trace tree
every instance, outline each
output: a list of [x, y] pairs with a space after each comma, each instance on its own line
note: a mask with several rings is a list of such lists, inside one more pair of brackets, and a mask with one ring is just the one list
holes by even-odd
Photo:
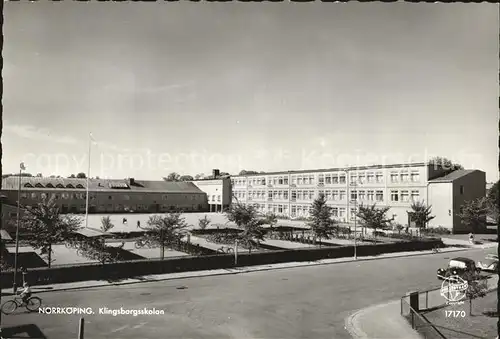
[[42, 173], [37, 173], [36, 177], [43, 177]]
[[206, 229], [211, 222], [211, 220], [205, 214], [204, 218], [199, 219], [199, 228], [203, 230]]
[[178, 173], [174, 172], [173, 172], [168, 175], [168, 176], [163, 179], [166, 181], [171, 181], [169, 182], [179, 181], [180, 179], [180, 175]]
[[76, 178], [75, 174], [71, 174], [68, 178]]
[[239, 235], [238, 239], [249, 249], [249, 253], [251, 253], [252, 246], [254, 242], [258, 242], [264, 240], [265, 231], [262, 225], [266, 224], [266, 219], [262, 217], [254, 206], [250, 205], [244, 205], [238, 202], [234, 204], [231, 204], [226, 213], [226, 216], [228, 220], [235, 223], [237, 227], [243, 230]]
[[434, 167], [439, 167], [444, 169], [446, 174], [448, 174], [454, 171], [459, 170], [463, 170], [464, 168], [463, 166], [457, 163], [455, 163], [451, 160], [445, 157], [444, 157], [437, 156], [429, 160], [429, 164], [436, 166]]
[[429, 222], [436, 217], [431, 215], [432, 206], [426, 206], [424, 202], [417, 201], [412, 203], [411, 206], [412, 211], [409, 212], [411, 220], [415, 222], [416, 225], [419, 229], [421, 233], [423, 228], [424, 230]]
[[253, 171], [241, 170], [239, 173], [239, 175], [245, 175], [258, 174], [258, 172], [257, 171]]
[[490, 189], [487, 194], [489, 211], [488, 216], [491, 217], [498, 225], [499, 217], [500, 200], [499, 189], [499, 181], [495, 182]]
[[360, 218], [364, 227], [367, 227], [373, 229], [375, 236], [377, 229], [381, 229], [385, 228], [392, 219], [387, 219], [386, 214], [390, 207], [382, 207], [380, 208], [376, 207], [376, 204], [369, 206], [365, 206], [361, 205], [358, 211], [355, 216]]
[[138, 227], [146, 231], [143, 237], [142, 237], [135, 243], [139, 247], [144, 247], [155, 248], [160, 247], [160, 254], [162, 261], [164, 258], [165, 247], [169, 247], [176, 242], [180, 242], [186, 233], [189, 226], [186, 222], [184, 217], [179, 213], [170, 213], [163, 215], [156, 215], [150, 216], [146, 227]]
[[206, 176], [202, 173], [198, 174], [195, 175], [195, 180], [197, 180], [202, 179]]
[[114, 225], [111, 220], [110, 216], [106, 216], [101, 218], [101, 229], [103, 232], [107, 232], [114, 227]]
[[192, 176], [188, 175], [182, 175], [184, 176], [180, 176], [179, 180], [182, 181], [191, 181], [195, 179]]
[[486, 222], [486, 218], [489, 212], [489, 200], [485, 197], [481, 197], [483, 198], [478, 198], [471, 201], [466, 201], [461, 207], [461, 209], [458, 215], [461, 219], [463, 224], [469, 227], [472, 232], [477, 233], [485, 227]]
[[276, 225], [277, 225], [278, 221], [277, 215], [274, 213], [270, 212], [265, 215], [265, 224], [270, 226], [271, 230], [273, 230]]
[[76, 177], [81, 179], [85, 179], [86, 178], [86, 174], [82, 172], [78, 173]]
[[21, 220], [21, 224], [28, 236], [27, 242], [36, 250], [40, 249], [42, 254], [47, 257], [49, 267], [51, 267], [52, 259], [52, 244], [64, 242], [72, 238], [74, 234], [81, 228], [81, 219], [71, 215], [67, 215], [61, 216], [53, 198], [47, 201], [47, 199], [33, 206], [27, 206]]
[[319, 238], [321, 244], [321, 239], [328, 239], [334, 234], [336, 224], [332, 217], [332, 208], [328, 205], [324, 194], [320, 194], [318, 198], [315, 199], [312, 205], [312, 209], [310, 213], [310, 221], [308, 224], [310, 227], [316, 238]]
[[486, 279], [482, 277], [476, 272], [470, 271], [462, 275], [462, 279], [463, 279], [467, 282], [466, 297], [469, 301], [469, 315], [472, 315], [472, 300], [481, 297], [485, 297], [488, 291], [488, 288]]

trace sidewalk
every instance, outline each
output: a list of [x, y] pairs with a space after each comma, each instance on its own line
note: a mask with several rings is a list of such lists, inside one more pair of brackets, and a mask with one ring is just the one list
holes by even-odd
[[443, 237], [441, 238], [444, 244], [448, 246], [463, 246], [471, 248], [483, 248], [481, 249], [495, 248], [499, 245], [498, 244], [497, 242], [484, 242], [481, 244], [477, 244], [473, 245], [467, 240]]
[[[401, 314], [401, 302], [399, 299], [382, 304], [371, 306], [358, 311], [346, 318], [345, 327], [352, 337], [356, 339], [366, 338], [381, 339], [397, 338], [422, 339], [422, 337], [417, 331], [412, 329], [409, 323]], [[438, 308], [446, 305], [446, 302], [439, 289], [428, 292], [428, 309]], [[497, 287], [498, 277], [499, 276], [495, 275], [487, 280], [488, 290], [493, 290]], [[425, 315], [426, 303], [426, 295], [424, 293], [419, 295], [419, 307]]]
[[[351, 256], [347, 258], [327, 259], [311, 262], [294, 262], [277, 264], [222, 269], [176, 273], [157, 275], [143, 276], [139, 278], [129, 278], [121, 280], [117, 282], [110, 282], [103, 280], [83, 281], [79, 282], [49, 285], [33, 286], [32, 289], [35, 293], [42, 293], [58, 291], [92, 288], [104, 287], [116, 285], [126, 285], [140, 283], [152, 282], [190, 278], [210, 276], [215, 276], [246, 273], [272, 270], [324, 265], [352, 262], [355, 261]], [[392, 253], [374, 256], [359, 257], [356, 261], [360, 262], [364, 261], [424, 255], [434, 255], [433, 250], [427, 251], [419, 251]], [[441, 253], [463, 251], [468, 250], [463, 248], [447, 248], [441, 250]], [[8, 288], [1, 291], [1, 295], [12, 295], [12, 288]]]
[[400, 314], [400, 299], [389, 302], [373, 306], [357, 311], [346, 319], [345, 328], [354, 339], [399, 339], [403, 338], [408, 339], [422, 339], [419, 333], [411, 328], [411, 326]]

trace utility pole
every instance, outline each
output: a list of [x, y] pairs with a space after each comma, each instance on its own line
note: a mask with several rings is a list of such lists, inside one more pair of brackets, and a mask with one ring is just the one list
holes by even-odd
[[[349, 217], [350, 215], [350, 198], [351, 190], [349, 189], [352, 185], [352, 187], [358, 187], [357, 186], [356, 182], [351, 183], [349, 173], [351, 168], [347, 167], [343, 170], [346, 174], [347, 192], [347, 211], [345, 212], [349, 213]], [[354, 216], [354, 258], [356, 261], [357, 257], [357, 222], [356, 213]], [[355, 200], [354, 198], [354, 204], [355, 214], [357, 210], [357, 196], [358, 192], [357, 192], [356, 188], [355, 188], [356, 198]]]
[[26, 168], [23, 162], [22, 163], [21, 161], [20, 166], [18, 185], [18, 193], [17, 210], [17, 214], [16, 237], [16, 241], [15, 239], [16, 245], [14, 263], [14, 271], [13, 292], [16, 293], [17, 291], [17, 277], [18, 265], [19, 243], [19, 238], [20, 216], [20, 209], [21, 193], [21, 189], [22, 171], [26, 169]]

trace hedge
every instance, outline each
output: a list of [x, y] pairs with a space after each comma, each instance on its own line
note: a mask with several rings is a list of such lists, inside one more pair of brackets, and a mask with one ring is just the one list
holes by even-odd
[[[59, 283], [67, 283], [79, 281], [120, 279], [157, 274], [230, 268], [234, 267], [234, 254], [220, 254], [218, 255], [194, 256], [150, 260], [152, 259], [126, 261], [102, 265], [98, 264], [33, 269], [28, 271], [28, 279], [31, 285], [45, 285]], [[353, 246], [340, 246], [336, 247], [314, 248], [291, 250], [285, 250], [269, 252], [245, 253], [238, 253], [238, 266], [246, 266], [265, 265], [289, 262], [315, 261], [323, 259], [349, 257], [353, 255]], [[386, 253], [426, 250], [444, 246], [440, 239], [428, 239], [426, 240], [364, 245], [357, 247], [357, 256], [371, 256]], [[6, 271], [1, 273], [1, 288], [12, 288], [13, 276], [13, 271]], [[22, 283], [22, 276], [18, 275], [19, 279], [18, 284]]]

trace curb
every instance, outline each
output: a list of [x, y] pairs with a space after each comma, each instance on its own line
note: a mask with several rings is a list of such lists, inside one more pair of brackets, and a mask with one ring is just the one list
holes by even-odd
[[[431, 251], [427, 253], [418, 252], [416, 253], [409, 253], [384, 257], [380, 257], [360, 258], [356, 259], [350, 258], [343, 260], [331, 262], [323, 262], [319, 261], [315, 262], [304, 262], [302, 265], [300, 262], [296, 262], [296, 264], [288, 266], [279, 266], [273, 267], [272, 264], [265, 267], [245, 266], [247, 267], [223, 269], [226, 272], [201, 271], [207, 273], [199, 273], [200, 271], [184, 272], [187, 276], [175, 277], [169, 277], [147, 280], [130, 281], [111, 283], [104, 283], [90, 286], [68, 287], [55, 288], [48, 290], [35, 291], [37, 294], [54, 292], [97, 288], [145, 283], [149, 283], [172, 280], [207, 277], [210, 276], [219, 276], [240, 274], [258, 272], [296, 268], [303, 267], [320, 266], [353, 262], [363, 262], [367, 261], [409, 257], [439, 254], [450, 253], [470, 250], [472, 248], [461, 248], [453, 250], [435, 253]], [[51, 285], [40, 285], [49, 287]], [[333, 260], [331, 259], [321, 259], [324, 260]], [[338, 258], [342, 260], [346, 258]]]
[[349, 334], [350, 334], [353, 339], [365, 339], [372, 338], [362, 330], [357, 319], [357, 317], [363, 314], [368, 312], [372, 312], [377, 309], [384, 307], [390, 304], [399, 302], [399, 299], [393, 300], [379, 304], [372, 305], [362, 309], [360, 309], [354, 312], [345, 319], [345, 325], [344, 327]]

